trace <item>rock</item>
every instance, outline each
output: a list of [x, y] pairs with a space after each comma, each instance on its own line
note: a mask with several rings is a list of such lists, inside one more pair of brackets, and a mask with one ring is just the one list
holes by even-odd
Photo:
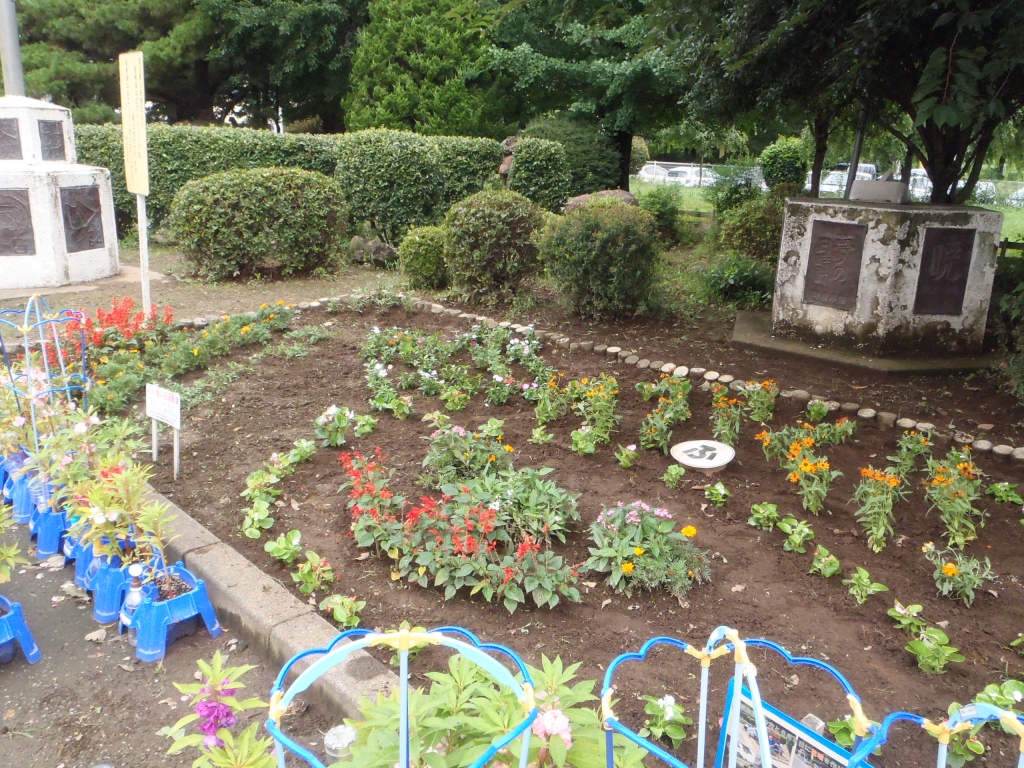
[[689, 369], [685, 366], [678, 366], [672, 373], [673, 377], [684, 378], [689, 375]]
[[798, 389], [793, 390], [789, 390], [781, 392], [781, 396], [789, 399], [793, 399], [799, 401], [808, 402], [811, 398], [809, 391]]
[[990, 431], [994, 428], [995, 424], [979, 424], [977, 429], [984, 431]]
[[858, 410], [856, 414], [859, 419], [866, 420], [874, 420], [877, 415], [877, 410], [870, 408], [863, 408]]
[[[729, 385], [729, 389], [736, 392], [742, 392], [746, 391], [746, 384], [740, 381], [732, 381]], [[721, 379], [718, 380], [721, 382]]]
[[603, 190], [588, 194], [580, 195], [569, 199], [564, 208], [564, 213], [568, 214], [596, 200], [610, 198], [631, 206], [640, 206], [637, 198], [627, 191], [620, 189], [610, 189], [608, 190]]
[[318, 308], [321, 306], [321, 302], [317, 301], [313, 301], [309, 303], [309, 307], [312, 308]]
[[690, 368], [689, 372], [691, 376], [699, 378], [703, 377], [707, 370], [706, 368], [700, 367]]
[[508, 321], [503, 321], [498, 324], [498, 327], [505, 328], [510, 328], [512, 324]]
[[974, 442], [975, 438], [971, 435], [963, 432], [954, 432], [953, 439], [957, 445], [964, 446], [969, 445]]
[[305, 310], [310, 308], [311, 306], [309, 302], [301, 302], [297, 305], [300, 310]]
[[398, 253], [396, 249], [387, 243], [375, 240], [367, 243], [365, 252], [366, 254], [365, 262], [372, 263], [375, 267], [382, 268], [389, 266], [398, 260]]
[[584, 352], [591, 352], [595, 351], [595, 346], [594, 342], [590, 341], [585, 341], [583, 342], [579, 342], [578, 348]]
[[446, 315], [453, 317], [457, 317], [461, 314], [459, 310], [455, 308], [446, 308], [444, 311]]
[[592, 352], [599, 355], [605, 355], [608, 349], [609, 349], [608, 345], [602, 344], [595, 344], [592, 348]]
[[444, 312], [444, 306], [437, 304], [432, 304], [430, 309], [431, 313], [436, 314], [440, 314]]
[[1014, 448], [1009, 445], [1001, 444], [993, 447], [992, 450], [993, 455], [1001, 459], [1009, 459], [1012, 455]]
[[896, 414], [889, 412], [878, 412], [876, 417], [879, 427], [887, 429], [893, 427], [897, 418]]
[[952, 441], [952, 435], [949, 433], [936, 430], [931, 433], [931, 438], [934, 443], [941, 446], [949, 446]]
[[718, 379], [719, 383], [726, 385], [733, 383], [735, 381], [735, 377], [729, 374], [721, 374]]
[[624, 361], [626, 365], [635, 365], [639, 362], [640, 358], [635, 354], [631, 354], [625, 357]]
[[556, 340], [556, 345], [561, 348], [568, 348], [570, 345], [570, 339], [567, 337], [561, 337]]
[[639, 369], [648, 369], [651, 365], [651, 361], [647, 359], [641, 359], [636, 362], [636, 367]]
[[569, 347], [570, 354], [571, 353], [578, 351], [580, 344], [577, 342], [570, 342]]
[[935, 429], [935, 425], [931, 423], [925, 422], [917, 422], [916, 428], [919, 432], [926, 433], [932, 433]]
[[658, 360], [652, 360], [649, 365], [650, 369], [656, 371], [660, 371], [665, 362]]
[[668, 362], [660, 367], [661, 372], [667, 374], [672, 375], [677, 366], [674, 363]]
[[992, 451], [993, 445], [991, 441], [980, 439], [972, 441], [971, 447], [974, 451], [979, 453]]
[[913, 430], [917, 426], [917, 422], [911, 419], [907, 418], [901, 418], [895, 422], [895, 426], [902, 430]]
[[498, 326], [498, 322], [492, 318], [488, 318], [483, 322], [488, 328], [493, 329]]
[[703, 375], [704, 380], [711, 382], [717, 381], [720, 377], [720, 374], [716, 371], [706, 371]]
[[635, 354], [631, 351], [623, 349], [618, 352], [618, 359], [622, 360], [629, 357]]
[[460, 319], [467, 320], [471, 320], [475, 319], [475, 315], [463, 312], [461, 312], [456, 316]]
[[366, 259], [366, 253], [367, 243], [362, 237], [357, 235], [352, 237], [349, 243], [348, 250], [348, 257], [351, 262], [356, 263], [363, 263]]
[[840, 409], [843, 413], [852, 414], [857, 413], [860, 409], [860, 404], [849, 402], [841, 404]]
[[202, 317], [198, 317], [193, 320], [194, 327], [198, 328], [202, 328], [206, 327], [207, 323], [206, 318]]
[[605, 353], [608, 358], [612, 359], [616, 359], [618, 355], [621, 350], [621, 348], [617, 346], [609, 346], [605, 348]]
[[1024, 462], [1024, 447], [1018, 447], [1013, 450], [1011, 455], [1013, 460], [1018, 461]]
[[498, 172], [502, 177], [507, 177], [511, 170], [513, 162], [513, 155], [511, 154], [504, 157], [499, 167]]

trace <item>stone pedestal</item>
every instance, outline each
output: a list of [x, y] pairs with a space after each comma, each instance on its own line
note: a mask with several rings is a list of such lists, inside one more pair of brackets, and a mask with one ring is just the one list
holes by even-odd
[[106, 169], [77, 165], [71, 111], [49, 103], [20, 97], [1, 97], [0, 102], [0, 289], [44, 288], [89, 281], [119, 274], [118, 249], [110, 174]]
[[981, 350], [995, 268], [996, 252], [1003, 214], [965, 206], [901, 205], [818, 199], [787, 199], [773, 311], [773, 333], [868, 351], [877, 355], [939, 356], [971, 354]]

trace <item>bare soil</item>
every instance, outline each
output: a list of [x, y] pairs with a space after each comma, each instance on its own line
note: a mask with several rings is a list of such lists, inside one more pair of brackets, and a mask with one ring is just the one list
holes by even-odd
[[[698, 527], [696, 542], [713, 554], [713, 584], [694, 589], [682, 603], [662, 594], [614, 595], [596, 574], [585, 575], [582, 604], [562, 604], [553, 611], [524, 609], [510, 616], [503, 607], [461, 594], [446, 603], [439, 593], [391, 580], [388, 563], [372, 558], [364, 562], [350, 535], [337, 448], [322, 449], [286, 481], [272, 536], [299, 528], [304, 543], [335, 566], [335, 590], [367, 600], [362, 624], [386, 630], [406, 619], [416, 625], [458, 624], [473, 629], [484, 639], [508, 644], [536, 665], [543, 654], [581, 663], [580, 676], [599, 679], [612, 658], [656, 635], [675, 636], [701, 646], [716, 625], [736, 626], [743, 636], [772, 638], [797, 653], [829, 659], [853, 682], [874, 720], [897, 708], [941, 718], [951, 701], [967, 701], [987, 684], [1024, 673], [1023, 659], [1006, 646], [1024, 627], [1024, 533], [1019, 510], [984, 499], [987, 522], [968, 552], [990, 559], [1000, 579], [970, 607], [936, 596], [931, 567], [919, 550], [924, 541], [941, 542], [942, 525], [918, 488], [897, 508], [895, 528], [899, 540], [877, 555], [868, 549], [849, 503], [860, 466], [883, 464], [899, 433], [863, 426], [847, 444], [823, 450], [844, 476], [835, 482], [821, 517], [804, 514], [783, 469], [766, 461], [752, 435], [760, 428], [745, 424], [734, 463], [719, 476], [733, 495], [723, 510], [707, 505], [697, 476], [671, 491], [658, 479], [672, 461], [657, 452], [643, 451], [638, 468], [620, 469], [608, 445], [586, 459], [571, 452], [569, 434], [578, 422], [571, 413], [549, 428], [555, 441], [540, 447], [526, 442], [535, 423], [532, 405], [516, 398], [505, 406], [485, 406], [482, 394], [452, 420], [467, 427], [501, 417], [518, 467], [555, 467], [551, 479], [579, 494], [583, 519], [559, 550], [573, 563], [587, 558], [587, 528], [603, 506], [640, 499], [668, 507], [678, 524]], [[454, 333], [467, 329], [462, 320], [395, 309], [384, 315], [327, 315], [318, 310], [306, 313], [306, 322], [333, 320], [337, 336], [316, 346], [306, 358], [265, 357], [254, 374], [234, 383], [218, 401], [189, 413], [182, 435], [182, 476], [173, 482], [168, 454], [163, 454], [153, 484], [207, 527], [285, 585], [293, 586], [288, 572], [255, 541], [239, 537], [245, 477], [298, 438], [312, 438], [313, 419], [333, 403], [366, 413], [368, 395], [358, 349], [373, 324]], [[836, 366], [733, 349], [728, 342], [726, 319], [666, 325], [635, 322], [606, 332], [566, 322], [574, 338], [635, 340], [647, 357], [715, 368], [748, 378], [774, 377], [781, 385], [968, 429], [992, 421], [995, 436], [1018, 444], [1024, 412], [1001, 396], [992, 381], [947, 377], [881, 377]], [[827, 580], [807, 574], [812, 556], [783, 552], [783, 534], [762, 533], [746, 524], [751, 503], [776, 502], [783, 513], [810, 520], [819, 542], [841, 559], [845, 576], [860, 565], [891, 590], [858, 607], [837, 576]], [[758, 652], [755, 657], [765, 698], [798, 718], [809, 712], [829, 721], [848, 712], [839, 687], [822, 673], [790, 669], [781, 659]], [[444, 404], [414, 392], [415, 412], [406, 422], [383, 416], [374, 434], [350, 441], [350, 447], [367, 453], [379, 445], [396, 471], [396, 491], [415, 499], [425, 491], [415, 485], [430, 429], [418, 419]], [[625, 666], [616, 678], [623, 698], [619, 716], [639, 728], [644, 718], [636, 694], [674, 693], [696, 717], [697, 663], [677, 653], [659, 652], [651, 664]], [[947, 633], [967, 659], [941, 676], [925, 676], [904, 649], [907, 640], [885, 615], [893, 600], [922, 604], [929, 622], [949, 621]], [[656, 375], [591, 355], [548, 350], [545, 355], [571, 378], [609, 372], [619, 376], [622, 423], [612, 442], [633, 443], [648, 409], [633, 386]], [[673, 442], [709, 436], [710, 395], [696, 388], [690, 399], [694, 417], [675, 431]], [[988, 481], [1022, 482], [1020, 467], [988, 456], [977, 457]], [[720, 709], [731, 664], [712, 667], [712, 700]], [[773, 426], [791, 423], [802, 414], [794, 402], [780, 398]], [[879, 765], [920, 765], [929, 761], [899, 749]], [[898, 740], [928, 747], [927, 739], [916, 734]], [[440, 662], [425, 652], [421, 665]], [[693, 757], [690, 743], [680, 753]]]

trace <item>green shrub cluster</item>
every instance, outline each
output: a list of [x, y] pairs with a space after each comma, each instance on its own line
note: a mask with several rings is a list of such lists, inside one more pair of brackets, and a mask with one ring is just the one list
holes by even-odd
[[785, 196], [793, 193], [793, 186], [783, 185], [767, 193], [747, 201], [723, 214], [720, 219], [721, 242], [726, 249], [747, 257], [773, 264], [777, 262], [785, 216]]
[[[160, 226], [168, 214], [175, 195], [187, 182], [222, 171], [264, 167], [292, 167], [327, 174], [334, 172], [335, 158], [332, 139], [320, 136], [279, 134], [258, 130], [227, 128], [208, 128], [151, 124], [148, 128], [150, 179], [151, 190], [147, 202], [149, 221], [154, 228]], [[135, 223], [136, 197], [126, 189], [121, 125], [75, 125], [75, 134], [79, 163], [109, 168], [111, 173], [119, 232], [124, 233]]]
[[569, 179], [567, 196], [571, 197], [616, 187], [619, 176], [619, 154], [609, 138], [596, 124], [559, 115], [548, 115], [531, 121], [523, 131], [524, 136], [558, 142], [563, 146]]
[[642, 137], [633, 135], [632, 140], [629, 175], [636, 175], [651, 158], [650, 151], [646, 140]]
[[433, 290], [444, 288], [447, 283], [447, 275], [445, 259], [445, 248], [446, 236], [443, 228], [436, 226], [425, 226], [412, 229], [408, 232], [398, 248], [399, 264], [402, 272], [411, 288]]
[[737, 207], [743, 203], [761, 196], [762, 192], [759, 185], [753, 179], [751, 169], [739, 169], [731, 172], [721, 171], [717, 180], [711, 186], [704, 188], [702, 193], [704, 197], [713, 207], [716, 214], [720, 214]]
[[194, 273], [204, 279], [217, 280], [235, 277], [247, 277], [269, 271], [286, 275], [328, 267], [336, 262], [346, 230], [346, 207], [341, 187], [331, 178], [318, 173], [293, 169], [264, 169], [225, 171], [186, 183], [175, 197], [171, 209], [170, 224]]
[[538, 205], [548, 210], [556, 210], [561, 208], [569, 197], [570, 179], [564, 149], [561, 144], [543, 139], [525, 137], [519, 140], [514, 151], [512, 167], [508, 179], [508, 189], [520, 193]]
[[650, 296], [655, 282], [659, 257], [657, 228], [654, 216], [639, 208], [618, 202], [599, 201], [581, 207], [564, 216], [551, 218], [539, 239], [541, 259], [560, 291], [569, 299], [574, 312], [585, 317], [617, 316], [634, 313]]
[[439, 178], [442, 184], [441, 200], [442, 210], [447, 210], [452, 204], [483, 189], [485, 184], [498, 170], [503, 158], [504, 151], [500, 142], [487, 138], [455, 136], [434, 136], [425, 138], [435, 152]]
[[652, 215], [659, 231], [663, 236], [670, 237], [674, 235], [679, 212], [679, 197], [675, 189], [669, 185], [659, 185], [641, 192], [636, 195], [640, 207]]
[[701, 284], [707, 300], [736, 304], [741, 307], [756, 308], [770, 305], [774, 291], [775, 277], [775, 270], [763, 262], [747, 258], [737, 254], [729, 254], [710, 269], [702, 273]]
[[510, 190], [488, 190], [473, 195], [452, 206], [445, 219], [446, 250], [445, 255], [449, 280], [454, 288], [469, 301], [489, 301], [515, 293], [522, 282], [537, 272], [537, 248], [532, 239], [533, 232], [542, 222], [541, 210], [524, 196]]
[[797, 184], [802, 188], [805, 184], [808, 167], [802, 144], [799, 138], [793, 137], [781, 137], [762, 151], [759, 161], [765, 183], [772, 189], [784, 184]]

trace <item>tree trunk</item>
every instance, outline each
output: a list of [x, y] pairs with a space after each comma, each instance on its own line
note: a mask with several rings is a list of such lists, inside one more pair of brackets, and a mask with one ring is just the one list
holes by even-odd
[[633, 133], [629, 132], [621, 131], [613, 134], [613, 141], [618, 152], [620, 161], [619, 172], [618, 188], [629, 191], [630, 169]]
[[830, 122], [830, 116], [826, 114], [820, 114], [815, 116], [811, 126], [812, 133], [815, 141], [815, 149], [811, 174], [810, 197], [817, 198], [820, 194], [820, 188], [821, 176], [828, 147], [828, 142]]
[[913, 150], [907, 149], [901, 170], [901, 181], [909, 186], [912, 179], [912, 174], [914, 158]]
[[1004, 178], [1005, 171], [1006, 159], [1005, 155], [1000, 155], [997, 166], [996, 173], [996, 177], [1000, 179]]

